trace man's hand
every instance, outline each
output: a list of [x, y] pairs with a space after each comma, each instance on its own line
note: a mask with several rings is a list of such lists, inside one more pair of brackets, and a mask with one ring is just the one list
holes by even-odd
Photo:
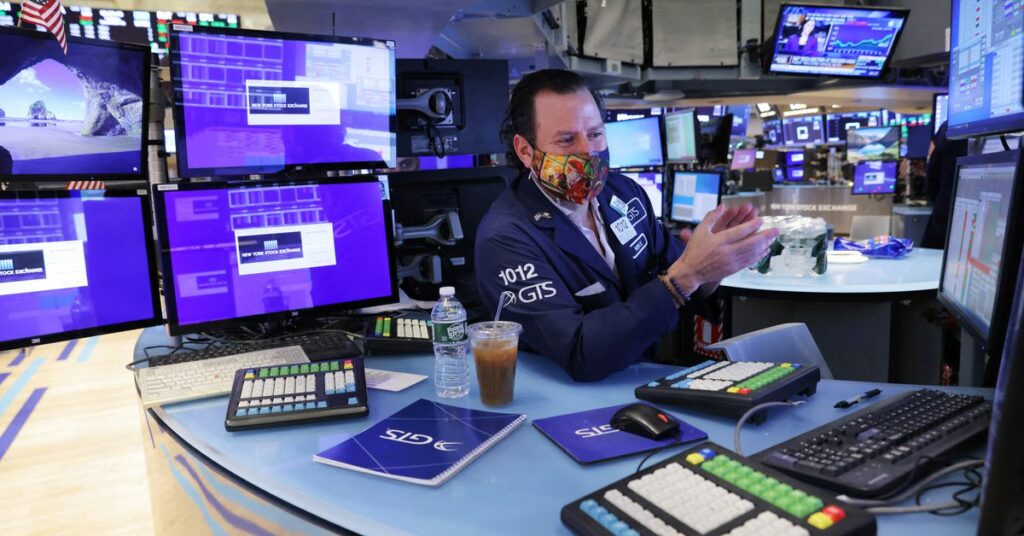
[[757, 217], [757, 210], [748, 203], [737, 207], [718, 207], [707, 214], [702, 222], [691, 232], [681, 232], [679, 237], [688, 243], [683, 255], [668, 268], [668, 276], [689, 295], [703, 285], [716, 286], [719, 281], [753, 264], [767, 254], [771, 244], [779, 234], [778, 229], [770, 229], [758, 232], [763, 222]]

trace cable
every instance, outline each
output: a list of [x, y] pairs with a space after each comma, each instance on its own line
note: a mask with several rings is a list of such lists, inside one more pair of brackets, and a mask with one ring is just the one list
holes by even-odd
[[665, 445], [657, 448], [648, 453], [640, 462], [637, 467], [634, 474], [639, 473], [642, 469], [643, 465], [654, 455], [663, 451], [670, 448], [683, 445], [682, 441]]
[[846, 495], [841, 495], [836, 498], [846, 503], [858, 506], [884, 506], [901, 502], [914, 495], [919, 490], [937, 479], [954, 472], [965, 469], [976, 467], [984, 464], [984, 460], [972, 460], [958, 463], [935, 472], [925, 478], [913, 487], [894, 497], [882, 500], [859, 499], [850, 497]]
[[781, 406], [796, 406], [806, 403], [803, 401], [775, 401], [763, 403], [753, 407], [745, 413], [738, 421], [734, 431], [733, 439], [735, 452], [740, 455], [744, 455], [740, 443], [740, 435], [743, 424], [753, 415], [762, 410], [770, 407]]
[[939, 511], [954, 508], [958, 508], [962, 506], [958, 501], [951, 501], [949, 502], [932, 504], [915, 506], [883, 506], [867, 508], [867, 512], [878, 515], [916, 513], [922, 513]]
[[1009, 145], [1006, 137], [1005, 134], [1001, 134], [1003, 135], [1000, 135], [1000, 140], [1005, 151], [1010, 151], [1011, 149]]

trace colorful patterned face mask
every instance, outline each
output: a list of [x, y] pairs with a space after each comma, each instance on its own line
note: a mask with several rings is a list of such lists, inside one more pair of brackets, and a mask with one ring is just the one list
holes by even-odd
[[609, 171], [609, 152], [607, 148], [601, 151], [588, 154], [578, 154], [562, 155], [547, 153], [535, 149], [532, 165], [532, 172], [542, 186], [551, 194], [578, 204], [584, 204], [595, 198], [601, 192]]

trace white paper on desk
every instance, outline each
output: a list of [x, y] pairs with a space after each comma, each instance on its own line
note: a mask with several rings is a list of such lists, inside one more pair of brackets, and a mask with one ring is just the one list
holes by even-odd
[[396, 392], [401, 391], [427, 378], [427, 376], [415, 374], [380, 370], [367, 368], [364, 371], [368, 388]]

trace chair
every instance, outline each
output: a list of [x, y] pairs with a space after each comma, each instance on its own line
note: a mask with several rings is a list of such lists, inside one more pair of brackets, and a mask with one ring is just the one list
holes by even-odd
[[821, 379], [833, 379], [833, 376], [818, 347], [806, 325], [802, 323], [788, 323], [774, 326], [741, 335], [707, 346], [707, 350], [722, 350], [730, 361], [791, 362], [819, 366]]

